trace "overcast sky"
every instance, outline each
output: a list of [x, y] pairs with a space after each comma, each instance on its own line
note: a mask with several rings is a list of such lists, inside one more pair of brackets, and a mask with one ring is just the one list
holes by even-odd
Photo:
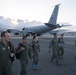
[[76, 0], [0, 0], [0, 16], [3, 16], [4, 18], [8, 18], [6, 17], [10, 18], [10, 20], [14, 19], [12, 20], [14, 21], [12, 21], [12, 22], [16, 24], [16, 22], [14, 20], [17, 20], [18, 19], [31, 21], [35, 20], [39, 22], [39, 21], [43, 23], [48, 22], [49, 19], [51, 15], [52, 11], [54, 7], [54, 5], [61, 3], [59, 11], [58, 19], [57, 22], [59, 23], [60, 22], [64, 22], [69, 23], [75, 25], [76, 25]]

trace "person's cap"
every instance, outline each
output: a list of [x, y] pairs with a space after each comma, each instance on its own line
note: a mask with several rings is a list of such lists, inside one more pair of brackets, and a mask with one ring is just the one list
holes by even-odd
[[56, 33], [53, 34], [54, 36], [58, 34]]
[[32, 38], [35, 39], [37, 37], [35, 36]]

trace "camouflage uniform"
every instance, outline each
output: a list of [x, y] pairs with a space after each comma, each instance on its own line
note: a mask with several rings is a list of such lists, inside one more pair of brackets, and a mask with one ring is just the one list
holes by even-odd
[[31, 43], [32, 57], [33, 61], [32, 66], [35, 70], [36, 69], [39, 59], [38, 52], [40, 52], [40, 46], [38, 40], [37, 42], [33, 41]]
[[12, 61], [10, 60], [12, 60], [10, 56], [11, 51], [13, 53], [14, 52], [14, 48], [13, 43], [12, 45], [10, 41], [11, 46], [11, 50], [9, 45], [8, 41], [5, 45], [2, 40], [1, 42], [0, 40], [0, 75], [13, 75], [12, 70]]
[[55, 59], [57, 64], [59, 64], [58, 59], [58, 39], [54, 37], [51, 41], [49, 46], [49, 50], [52, 46], [52, 50], [53, 54], [51, 58], [51, 63], [55, 57]]
[[58, 38], [59, 50], [58, 54], [59, 58], [62, 58], [64, 53], [64, 47], [63, 46], [64, 42], [63, 37], [59, 37], [61, 38]]
[[[21, 74], [19, 75], [27, 75], [27, 71], [28, 61], [28, 57], [32, 58], [31, 57], [30, 45], [28, 44], [19, 43], [18, 46], [18, 50], [15, 52], [20, 53], [20, 57], [21, 69]], [[20, 51], [21, 46], [22, 47], [26, 48], [22, 51]]]

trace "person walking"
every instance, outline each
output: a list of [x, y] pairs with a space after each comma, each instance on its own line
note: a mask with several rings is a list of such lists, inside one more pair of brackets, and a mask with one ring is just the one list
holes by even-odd
[[21, 71], [20, 75], [27, 75], [27, 71], [29, 56], [31, 60], [31, 55], [30, 44], [29, 46], [27, 36], [23, 36], [22, 41], [22, 42], [18, 44], [18, 49], [17, 47], [16, 53], [20, 55], [20, 59], [21, 67]]
[[59, 50], [59, 54], [58, 55], [60, 59], [63, 59], [64, 51], [64, 46], [62, 45], [66, 44], [64, 42], [63, 36], [64, 38], [64, 34], [60, 34], [62, 35], [58, 38]]
[[51, 41], [49, 47], [49, 53], [52, 47], [52, 50], [53, 54], [51, 58], [51, 62], [53, 62], [54, 58], [55, 60], [57, 65], [60, 65], [58, 58], [58, 40], [57, 35], [58, 34], [54, 33], [54, 36]]
[[33, 61], [32, 64], [32, 68], [33, 70], [37, 70], [37, 67], [39, 59], [40, 46], [38, 39], [38, 38], [39, 37], [35, 36], [34, 35], [33, 40], [30, 44], [31, 44], [32, 53], [32, 57]]
[[4, 31], [1, 33], [0, 49], [0, 75], [13, 75], [12, 68], [12, 61], [14, 61], [14, 47], [12, 43], [8, 41], [10, 41], [10, 34], [8, 32]]

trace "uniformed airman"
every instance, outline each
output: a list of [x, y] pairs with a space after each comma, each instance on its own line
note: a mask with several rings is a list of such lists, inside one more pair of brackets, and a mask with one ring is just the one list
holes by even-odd
[[0, 46], [0, 75], [13, 75], [12, 70], [12, 63], [14, 55], [14, 47], [12, 43], [8, 41], [10, 41], [10, 34], [7, 32], [5, 31], [1, 33], [1, 37]]
[[31, 60], [31, 55], [30, 44], [29, 46], [27, 36], [23, 36], [22, 41], [22, 42], [18, 44], [18, 50], [16, 52], [20, 54], [20, 58], [21, 68], [21, 74], [19, 75], [27, 75], [27, 69], [29, 57], [30, 57]]
[[59, 48], [58, 57], [62, 59], [64, 54], [64, 48], [63, 43], [64, 45], [64, 38], [63, 40], [64, 34], [61, 34], [61, 35], [58, 39]]
[[32, 51], [32, 58], [33, 60], [32, 65], [32, 69], [35, 70], [37, 69], [37, 67], [39, 59], [40, 46], [39, 43], [38, 38], [39, 37], [35, 36], [33, 37], [33, 41], [30, 43]]
[[54, 33], [54, 38], [52, 38], [52, 39], [49, 46], [49, 53], [51, 49], [52, 46], [52, 50], [53, 54], [51, 58], [51, 61], [52, 63], [54, 58], [56, 60], [56, 64], [59, 65], [60, 65], [58, 58], [58, 40], [57, 35], [58, 34]]

